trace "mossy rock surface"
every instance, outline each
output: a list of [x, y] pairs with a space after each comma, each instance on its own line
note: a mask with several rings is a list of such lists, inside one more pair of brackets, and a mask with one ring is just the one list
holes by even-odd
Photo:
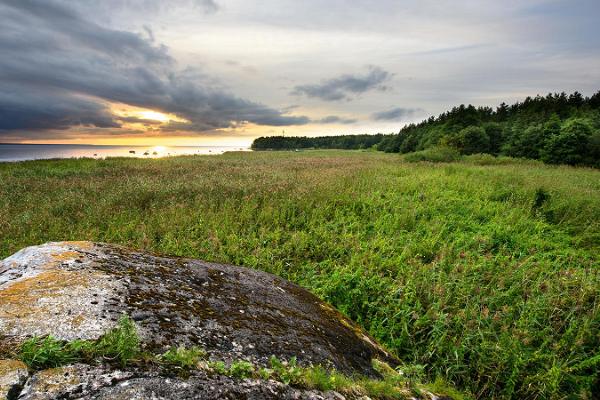
[[[210, 359], [230, 361], [244, 359], [259, 365], [267, 365], [270, 356], [286, 359], [296, 356], [301, 365], [315, 364], [328, 365], [344, 373], [377, 376], [371, 364], [371, 359], [379, 359], [396, 366], [397, 360], [378, 345], [372, 337], [329, 305], [299, 286], [267, 273], [250, 269], [183, 258], [165, 257], [106, 244], [86, 242], [57, 242], [27, 248], [0, 262], [0, 344], [17, 343], [33, 336], [51, 335], [58, 339], [97, 339], [113, 327], [123, 314], [130, 316], [137, 326], [144, 350], [156, 354], [161, 353], [174, 346], [199, 347], [206, 349]], [[120, 379], [146, 379], [145, 384], [160, 387], [161, 376], [146, 375], [124, 371]], [[26, 385], [26, 389], [41, 379], [39, 371]], [[210, 380], [205, 377], [195, 377], [198, 382]]]

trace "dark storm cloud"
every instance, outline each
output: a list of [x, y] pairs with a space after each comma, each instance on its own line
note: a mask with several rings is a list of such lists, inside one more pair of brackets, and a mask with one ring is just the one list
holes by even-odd
[[361, 75], [352, 75], [348, 74], [335, 78], [323, 81], [318, 84], [309, 84], [296, 86], [291, 94], [303, 95], [328, 101], [346, 100], [350, 100], [356, 95], [372, 90], [384, 90], [388, 88], [383, 84], [392, 77], [392, 74], [376, 66], [370, 66], [367, 74]]
[[106, 110], [104, 106], [96, 102], [70, 95], [54, 94], [51, 102], [44, 102], [39, 100], [39, 94], [25, 93], [18, 91], [11, 91], [4, 88], [0, 93], [0, 129], [7, 131], [24, 129], [29, 130], [62, 129], [66, 129], [72, 126], [93, 126], [105, 128], [116, 128], [121, 127]]
[[418, 113], [423, 111], [422, 109], [418, 109], [397, 107], [389, 110], [374, 113], [371, 115], [371, 119], [377, 121], [389, 121], [393, 120], [395, 121], [402, 120], [408, 117], [410, 117]]
[[347, 119], [339, 117], [339, 116], [332, 115], [323, 118], [317, 121], [316, 122], [324, 124], [331, 124], [335, 123], [344, 124], [352, 124], [358, 121], [355, 119]]
[[121, 119], [110, 114], [108, 102], [118, 102], [175, 114], [190, 122], [174, 124], [180, 128], [199, 132], [249, 123], [277, 126], [307, 124], [308, 117], [287, 115], [283, 112], [236, 96], [218, 86], [209, 78], [178, 71], [174, 62], [164, 46], [154, 45], [151, 40], [130, 32], [107, 29], [85, 19], [58, 1], [4, 0], [0, 5], [0, 125], [0, 131], [67, 129], [74, 126], [86, 126], [113, 128], [118, 127]]

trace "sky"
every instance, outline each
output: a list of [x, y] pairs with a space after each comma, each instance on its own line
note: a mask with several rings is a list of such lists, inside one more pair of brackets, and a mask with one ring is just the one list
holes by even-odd
[[249, 145], [254, 137], [271, 135], [302, 136], [397, 132], [402, 126], [440, 113], [460, 103], [495, 106], [502, 102], [510, 103], [538, 94], [579, 91], [588, 96], [600, 90], [600, 0], [327, 0], [102, 0], [0, 0], [0, 142], [171, 145]]

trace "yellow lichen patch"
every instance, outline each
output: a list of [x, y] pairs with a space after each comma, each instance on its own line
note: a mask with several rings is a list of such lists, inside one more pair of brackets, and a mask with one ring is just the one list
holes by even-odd
[[52, 260], [54, 262], [61, 262], [73, 260], [79, 257], [80, 253], [73, 251], [62, 251], [64, 252], [55, 253], [51, 254]]
[[14, 371], [21, 370], [27, 370], [27, 366], [22, 362], [18, 360], [12, 360], [8, 359], [10, 360], [0, 360], [0, 377], [5, 376], [9, 374]]
[[79, 272], [56, 269], [52, 269], [41, 272], [34, 276], [16, 281], [8, 286], [0, 290], [0, 316], [10, 308], [18, 305], [26, 307], [31, 306], [40, 298], [53, 297], [60, 294], [62, 289], [72, 286], [89, 286], [88, 275]]
[[72, 319], [71, 324], [72, 327], [75, 328], [79, 327], [84, 321], [85, 319], [82, 315], [78, 315]]
[[82, 383], [75, 373], [75, 371], [71, 365], [66, 367], [53, 368], [41, 371], [36, 375], [35, 390], [36, 392], [45, 393], [46, 395], [59, 393], [69, 386], [74, 386]]
[[0, 290], [0, 333], [9, 334], [13, 328], [17, 328], [21, 325], [43, 325], [46, 319], [56, 318], [57, 313], [61, 314], [62, 324], [69, 324], [74, 327], [80, 326], [84, 320], [85, 310], [66, 310], [69, 298], [83, 289], [87, 289], [96, 274], [74, 271], [69, 271], [55, 268], [43, 271], [32, 277], [19, 280]]

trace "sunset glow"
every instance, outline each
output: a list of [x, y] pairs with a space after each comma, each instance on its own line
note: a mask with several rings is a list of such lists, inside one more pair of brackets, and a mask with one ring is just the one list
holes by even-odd
[[114, 117], [121, 120], [126, 125], [140, 125], [148, 127], [148, 125], [155, 125], [154, 122], [162, 124], [166, 124], [170, 122], [181, 122], [185, 123], [190, 122], [171, 113], [167, 113], [155, 110], [140, 108], [120, 103], [111, 105], [110, 110]]
[[[253, 2], [212, 0], [172, 1], [149, 0], [146, 7], [135, 6], [135, 2], [43, 1], [0, 1], [0, 24], [9, 37], [0, 43], [0, 76], [4, 96], [0, 96], [0, 142], [171, 145], [228, 144], [247, 145], [256, 137], [277, 135], [302, 136], [396, 133], [407, 124], [417, 123], [461, 103], [482, 106], [520, 101], [531, 95], [566, 91], [591, 95], [600, 84], [600, 68], [589, 68], [598, 64], [598, 2], [585, 0], [576, 8], [566, 1], [542, 0], [503, 2], [478, 2], [457, 0], [449, 10], [432, 2], [412, 0], [368, 2], [336, 1], [327, 5], [318, 1], [265, 0], [259, 8]], [[18, 43], [43, 43], [43, 48], [23, 46]], [[39, 27], [41, 14], [44, 18], [43, 29]]]

